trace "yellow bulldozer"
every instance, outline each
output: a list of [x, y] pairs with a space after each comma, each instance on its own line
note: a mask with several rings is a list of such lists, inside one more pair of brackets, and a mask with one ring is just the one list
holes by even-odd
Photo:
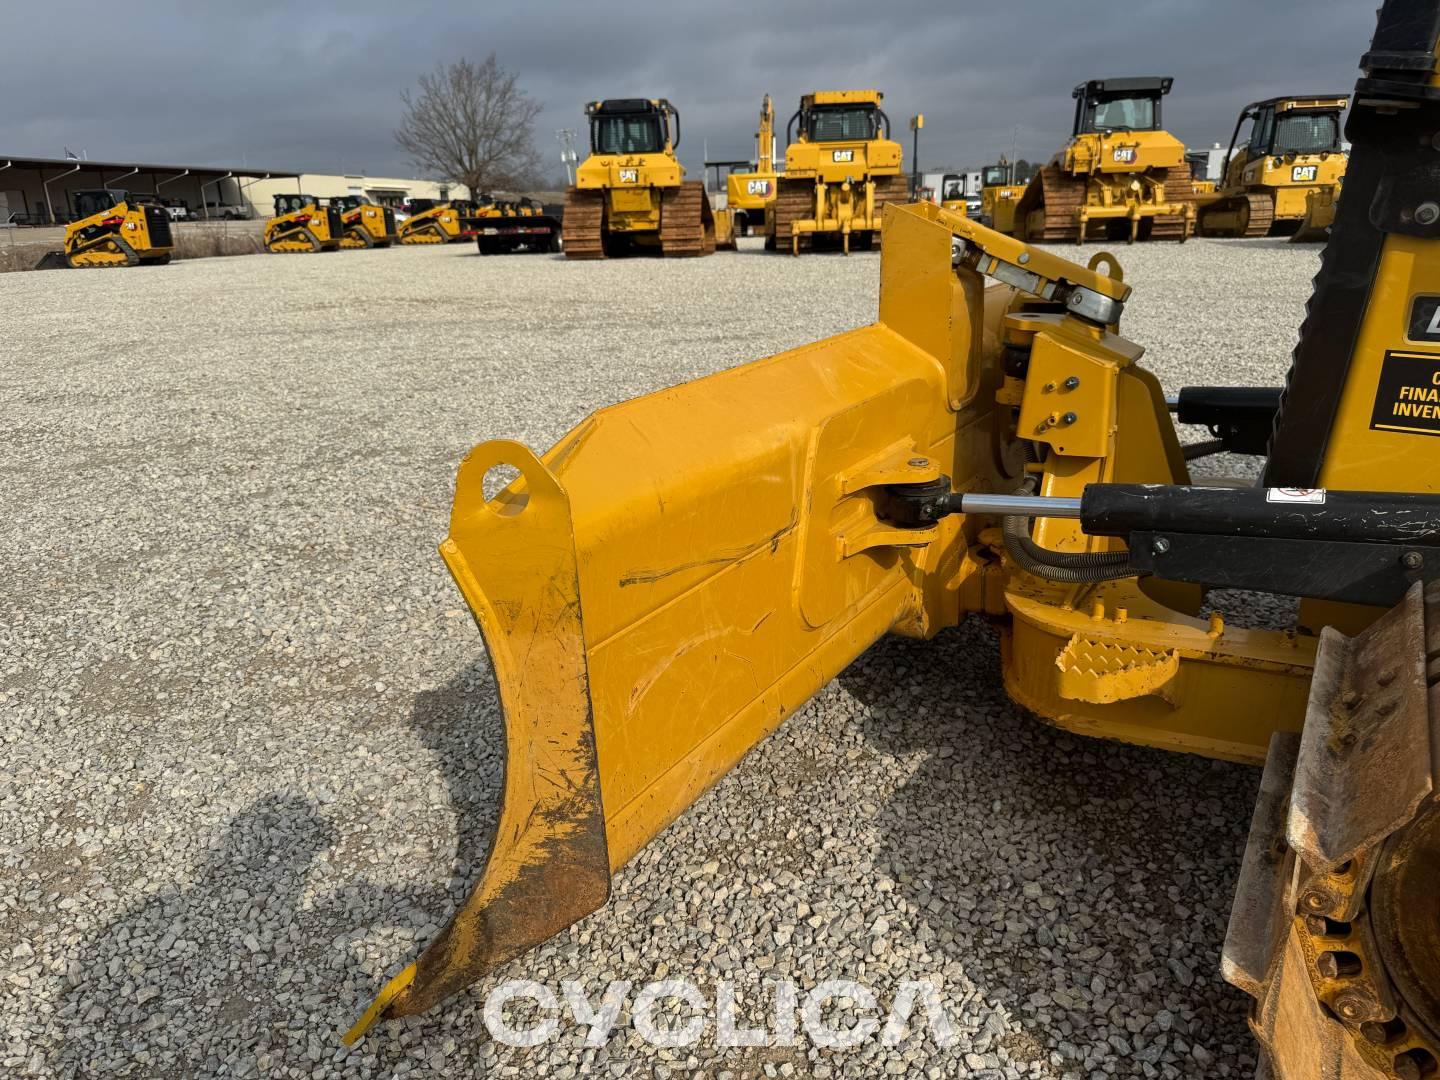
[[666, 99], [611, 99], [587, 104], [585, 111], [589, 124], [591, 153], [576, 170], [575, 185], [568, 189], [563, 221], [563, 246], [566, 259], [595, 259], [650, 252], [674, 258], [712, 255], [716, 248], [713, 212], [702, 181], [686, 181], [676, 154], [681, 135], [679, 111]]
[[1002, 155], [997, 164], [984, 167], [981, 171], [982, 183], [980, 220], [983, 224], [1000, 232], [1014, 235], [1016, 208], [1026, 189], [1026, 184], [1015, 184], [1015, 167]]
[[903, 171], [901, 144], [891, 139], [890, 121], [881, 108], [883, 94], [876, 90], [820, 91], [802, 96], [800, 107], [788, 123], [784, 174], [777, 179], [776, 196], [767, 229], [767, 248], [796, 255], [818, 244], [837, 247], [848, 253], [853, 246], [862, 250], [879, 243], [883, 208], [887, 203], [907, 201], [910, 184]]
[[[1200, 195], [1196, 200], [1199, 233], [1208, 237], [1261, 237], [1269, 235], [1293, 235], [1305, 229], [1308, 239], [1321, 239], [1320, 226], [1305, 224], [1310, 194], [1324, 192], [1332, 196], [1343, 178], [1347, 164], [1341, 141], [1341, 116], [1349, 102], [1345, 94], [1317, 95], [1277, 97], [1248, 104], [1240, 113], [1227, 151], [1224, 178], [1213, 195]], [[1246, 141], [1240, 144], [1241, 129], [1250, 124]]]
[[296, 193], [274, 195], [274, 214], [265, 225], [263, 239], [265, 248], [272, 253], [307, 253], [338, 250], [345, 227], [340, 209], [312, 195]]
[[345, 195], [328, 200], [329, 204], [340, 210], [343, 230], [340, 242], [341, 249], [385, 248], [392, 245], [399, 237], [393, 209], [377, 205], [360, 195]]
[[35, 269], [123, 267], [145, 264], [162, 265], [170, 261], [174, 249], [169, 212], [152, 197], [133, 195], [125, 190], [104, 188], [78, 191], [72, 197], [77, 218], [66, 226], [62, 250], [47, 252], [38, 263]]
[[399, 243], [407, 245], [452, 243], [471, 240], [476, 235], [472, 217], [474, 208], [470, 200], [436, 200], [416, 197], [409, 202], [409, 214], [397, 229]]
[[[424, 1011], [604, 905], [616, 871], [827, 682], [887, 632], [926, 640], [972, 616], [998, 627], [1005, 689], [1024, 706], [1067, 731], [1262, 766], [1264, 771], [1219, 967], [1251, 1000], [1250, 1022], [1274, 1080], [1406, 1080], [1436, 1076], [1440, 1056], [1440, 439], [1440, 211], [1428, 182], [1440, 116], [1440, 1], [1385, 0], [1348, 121], [1352, 165], [1284, 387], [1186, 387], [1168, 395], [1123, 331], [1127, 309], [1146, 300], [1108, 253], [1081, 265], [927, 203], [887, 208], [877, 323], [596, 413], [541, 456], [506, 439], [478, 445], [461, 464], [443, 557], [483, 634], [506, 717], [505, 791], [492, 847], [472, 894], [421, 956], [392, 979], [347, 1037], [352, 1041], [378, 1020]], [[1221, 450], [1264, 458], [1258, 484], [1204, 482], [1190, 475], [1188, 461]], [[1246, 623], [1235, 592], [1205, 595], [1212, 588], [1299, 598], [1288, 625]], [[483, 478], [507, 467], [519, 476], [487, 500]], [[1179, 425], [1204, 424], [1212, 438], [1186, 446]]]
[[1193, 231], [1195, 215], [1191, 175], [1183, 144], [1162, 128], [1161, 103], [1172, 87], [1171, 77], [1135, 77], [1088, 81], [1074, 88], [1075, 106], [1072, 135], [1065, 148], [1030, 181], [1016, 208], [1014, 235], [1023, 240], [1044, 243], [1102, 240], [1186, 240]]

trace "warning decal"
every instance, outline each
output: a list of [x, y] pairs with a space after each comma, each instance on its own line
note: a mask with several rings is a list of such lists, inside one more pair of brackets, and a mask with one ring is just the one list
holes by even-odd
[[1372, 412], [1370, 428], [1440, 436], [1440, 355], [1391, 350], [1385, 354]]

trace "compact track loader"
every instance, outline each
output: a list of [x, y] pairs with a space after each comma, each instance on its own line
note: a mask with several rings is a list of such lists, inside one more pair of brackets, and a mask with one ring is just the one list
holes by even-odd
[[330, 199], [328, 203], [341, 211], [343, 231], [340, 242], [341, 249], [383, 248], [391, 246], [398, 238], [394, 211], [390, 208], [379, 206], [358, 195], [347, 195]]
[[[504, 801], [487, 864], [471, 896], [421, 957], [390, 981], [347, 1037], [358, 1038], [375, 1020], [423, 1011], [605, 904], [612, 874], [837, 673], [886, 632], [928, 639], [972, 614], [998, 625], [1006, 690], [1041, 717], [1069, 731], [1265, 766], [1221, 966], [1226, 978], [1253, 998], [1251, 1023], [1277, 1080], [1430, 1078], [1440, 1066], [1440, 313], [1440, 212], [1430, 180], [1440, 119], [1440, 1], [1385, 0], [1348, 123], [1351, 169], [1285, 387], [1189, 387], [1168, 398], [1122, 329], [1132, 290], [1108, 253], [1081, 266], [927, 203], [887, 208], [877, 323], [598, 412], [540, 457], [514, 441], [484, 442], [463, 462], [443, 556], [482, 629], [507, 719]], [[1301, 597], [1293, 626], [1260, 630], [1201, 602], [1210, 586]], [[1209, 486], [1190, 477], [1186, 459], [1220, 449], [1266, 457], [1258, 486]], [[499, 465], [520, 476], [488, 501], [481, 481]], [[1175, 421], [1209, 427], [1210, 442], [1183, 446]]]
[[315, 196], [303, 194], [276, 194], [274, 198], [274, 215], [267, 221], [264, 231], [264, 245], [271, 253], [308, 253], [337, 250], [340, 246], [344, 228], [341, 210], [335, 205], [327, 205]]
[[470, 221], [474, 229], [479, 253], [483, 255], [511, 253], [521, 251], [559, 253], [562, 231], [562, 219], [547, 212], [545, 208], [528, 197], [521, 197], [515, 200], [482, 200], [474, 211]]
[[566, 259], [596, 259], [651, 251], [670, 258], [712, 255], [716, 248], [713, 212], [702, 181], [687, 181], [675, 153], [681, 136], [679, 111], [666, 99], [614, 99], [589, 103], [584, 110], [589, 121], [591, 153], [576, 170], [575, 185], [567, 190], [563, 242]]
[[[1332, 196], [1343, 178], [1347, 161], [1341, 143], [1341, 116], [1349, 102], [1344, 94], [1276, 97], [1247, 105], [1239, 116], [1227, 151], [1225, 176], [1216, 193], [1196, 197], [1199, 234], [1222, 237], [1254, 237], [1295, 234], [1303, 225], [1311, 193], [1327, 192]], [[1246, 142], [1237, 146], [1242, 128], [1248, 122], [1250, 126]]]
[[148, 200], [120, 189], [95, 189], [75, 192], [73, 198], [78, 219], [66, 226], [62, 251], [46, 252], [37, 265], [36, 269], [118, 267], [145, 264], [162, 265], [170, 261], [173, 249], [170, 215], [153, 197]]
[[1087, 81], [1074, 88], [1075, 109], [1072, 136], [1064, 149], [1030, 181], [1016, 208], [1014, 236], [1036, 243], [1079, 242], [1088, 239], [1185, 241], [1193, 231], [1194, 211], [1191, 176], [1184, 145], [1161, 127], [1161, 100], [1171, 90], [1171, 77], [1139, 77]]
[[1015, 230], [1015, 215], [1019, 200], [1026, 190], [1026, 184], [1014, 184], [1014, 167], [1003, 155], [997, 164], [984, 167], [982, 171], [981, 211], [979, 219], [981, 223], [1002, 233], [1013, 234]]
[[474, 206], [467, 200], [440, 201], [425, 199], [411, 200], [411, 214], [397, 229], [400, 244], [442, 244], [470, 240], [476, 235], [473, 219]]
[[841, 248], [847, 255], [853, 245], [865, 249], [879, 243], [883, 206], [909, 200], [909, 182], [903, 170], [901, 145], [890, 138], [890, 121], [881, 108], [883, 93], [873, 90], [815, 92], [802, 97], [800, 107], [788, 123], [784, 174], [777, 179], [777, 193], [768, 224], [767, 248], [796, 255], [819, 244]]

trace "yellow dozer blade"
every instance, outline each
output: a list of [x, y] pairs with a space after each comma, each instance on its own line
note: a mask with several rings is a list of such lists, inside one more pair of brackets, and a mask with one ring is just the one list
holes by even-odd
[[[611, 876], [781, 722], [887, 630], [928, 637], [985, 604], [982, 561], [966, 557], [978, 526], [959, 514], [922, 528], [897, 528], [876, 516], [884, 485], [933, 483], [948, 475], [958, 490], [1013, 490], [1024, 464], [1001, 446], [996, 417], [1010, 423], [1010, 407], [997, 406], [1001, 319], [1016, 294], [952, 263], [952, 229], [979, 229], [963, 217], [925, 205], [887, 209], [879, 322], [871, 326], [598, 412], [540, 458], [513, 441], [483, 443], [462, 464], [444, 557], [474, 613], [489, 649], [506, 719], [507, 759], [503, 803], [488, 865], [465, 905], [415, 964], [394, 978], [346, 1038], [352, 1041], [377, 1019], [422, 1011], [593, 911], [606, 901]], [[1052, 264], [1119, 299], [1129, 290], [1119, 282], [1036, 251], [1032, 268]], [[499, 465], [521, 474], [495, 499], [483, 497], [484, 477]], [[985, 231], [1017, 264], [1032, 259], [1019, 242]]]

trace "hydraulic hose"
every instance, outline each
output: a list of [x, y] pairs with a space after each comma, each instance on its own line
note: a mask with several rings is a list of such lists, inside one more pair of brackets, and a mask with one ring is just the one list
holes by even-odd
[[[1032, 540], [1030, 518], [1020, 515], [1009, 515], [1002, 518], [1002, 532], [1007, 553], [1022, 570], [1037, 577], [1066, 584], [1082, 584], [1135, 576], [1137, 572], [1130, 568], [1128, 552], [1058, 552], [1041, 547]], [[1034, 476], [1029, 476], [1013, 494], [1034, 496], [1036, 485]], [[1035, 454], [1031, 444], [1026, 443], [1026, 461], [1034, 464]]]

